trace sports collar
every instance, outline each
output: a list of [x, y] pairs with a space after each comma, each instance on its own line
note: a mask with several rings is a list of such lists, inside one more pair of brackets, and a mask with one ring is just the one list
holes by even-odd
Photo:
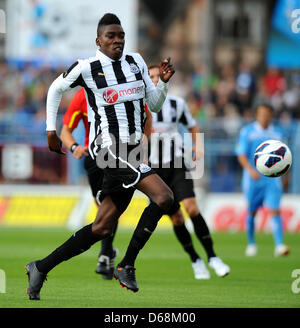
[[268, 127], [265, 129], [256, 121], [255, 122], [255, 128], [260, 131], [269, 131], [273, 130], [273, 126], [271, 122]]

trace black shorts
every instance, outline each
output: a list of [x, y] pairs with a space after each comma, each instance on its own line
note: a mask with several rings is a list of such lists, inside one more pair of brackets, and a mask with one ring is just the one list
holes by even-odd
[[[170, 188], [173, 192], [174, 196], [174, 201], [180, 202], [184, 199], [188, 198], [195, 197], [194, 191], [193, 189], [194, 187], [189, 170], [185, 167], [184, 161], [182, 161], [182, 168], [175, 168], [170, 165], [170, 168], [154, 168], [155, 171]], [[187, 174], [189, 178], [186, 177]]]
[[[93, 160], [90, 155], [84, 158], [84, 167], [86, 171], [89, 183], [92, 193], [93, 197], [97, 196], [98, 192], [100, 192], [99, 197], [99, 201], [102, 201], [104, 198], [104, 194], [102, 194], [104, 174], [104, 170], [99, 168], [97, 165], [96, 160]], [[135, 189], [131, 188], [130, 190], [122, 188], [118, 192], [114, 192], [110, 194], [112, 200], [120, 212], [125, 211], [132, 198]]]
[[[128, 147], [127, 155], [119, 149], [104, 148], [99, 151], [97, 158], [97, 165], [103, 168], [104, 175], [102, 189], [100, 197], [101, 202], [105, 196], [110, 195], [118, 209], [124, 211], [130, 202], [135, 190], [135, 186], [139, 181], [152, 174], [157, 173], [147, 165], [143, 163], [140, 159], [130, 155], [133, 152], [138, 150], [139, 145], [131, 146], [123, 143], [122, 147]], [[122, 206], [117, 206], [116, 202], [122, 202]]]

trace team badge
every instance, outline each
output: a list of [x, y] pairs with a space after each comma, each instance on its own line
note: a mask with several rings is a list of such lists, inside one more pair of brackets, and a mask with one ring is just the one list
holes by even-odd
[[139, 166], [139, 169], [141, 173], [145, 173], [151, 170], [151, 169], [147, 164], [143, 163], [142, 162]]
[[140, 70], [136, 64], [132, 63], [130, 65], [130, 71], [135, 74], [139, 73], [140, 71]]

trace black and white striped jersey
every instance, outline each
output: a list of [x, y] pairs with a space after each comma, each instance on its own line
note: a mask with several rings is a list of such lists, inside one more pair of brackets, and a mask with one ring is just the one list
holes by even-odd
[[156, 88], [149, 76], [147, 67], [142, 57], [137, 53], [124, 53], [120, 60], [113, 60], [98, 50], [95, 57], [77, 61], [64, 73], [57, 78], [52, 84], [49, 89], [47, 97], [47, 130], [56, 130], [56, 119], [58, 107], [61, 99], [62, 93], [77, 86], [82, 86], [85, 90], [88, 107], [88, 119], [90, 123], [89, 148], [92, 156], [97, 155], [99, 148], [107, 147], [117, 142], [138, 144], [143, 136], [143, 120], [145, 101], [153, 112], [160, 110], [167, 94], [168, 84], [160, 80]]
[[197, 124], [194, 118], [193, 118], [187, 105], [183, 98], [170, 95], [167, 95], [166, 99], [163, 105], [162, 110], [157, 113], [152, 113], [152, 129], [150, 155], [149, 159], [152, 165], [153, 164], [169, 163], [174, 156], [179, 157], [183, 156], [182, 149], [183, 145], [182, 138], [179, 132], [179, 125], [180, 123], [187, 127], [188, 129], [193, 127]]

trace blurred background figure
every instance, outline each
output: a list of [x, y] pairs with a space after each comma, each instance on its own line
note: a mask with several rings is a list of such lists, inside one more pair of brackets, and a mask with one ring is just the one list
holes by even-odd
[[282, 178], [280, 177], [271, 179], [259, 173], [256, 169], [253, 162], [254, 154], [258, 146], [263, 142], [269, 140], [284, 140], [284, 135], [282, 130], [273, 126], [272, 122], [273, 112], [273, 108], [267, 104], [260, 104], [256, 110], [256, 121], [246, 125], [241, 129], [237, 144], [237, 154], [238, 160], [243, 169], [242, 189], [248, 203], [248, 210], [246, 222], [247, 247], [245, 253], [246, 256], [255, 256], [257, 253], [257, 244], [255, 238], [255, 217], [258, 209], [264, 205], [269, 209], [270, 213], [272, 230], [275, 244], [274, 253], [275, 256], [283, 256], [289, 253], [289, 247], [283, 244], [283, 227], [280, 209], [280, 203], [282, 196]]

